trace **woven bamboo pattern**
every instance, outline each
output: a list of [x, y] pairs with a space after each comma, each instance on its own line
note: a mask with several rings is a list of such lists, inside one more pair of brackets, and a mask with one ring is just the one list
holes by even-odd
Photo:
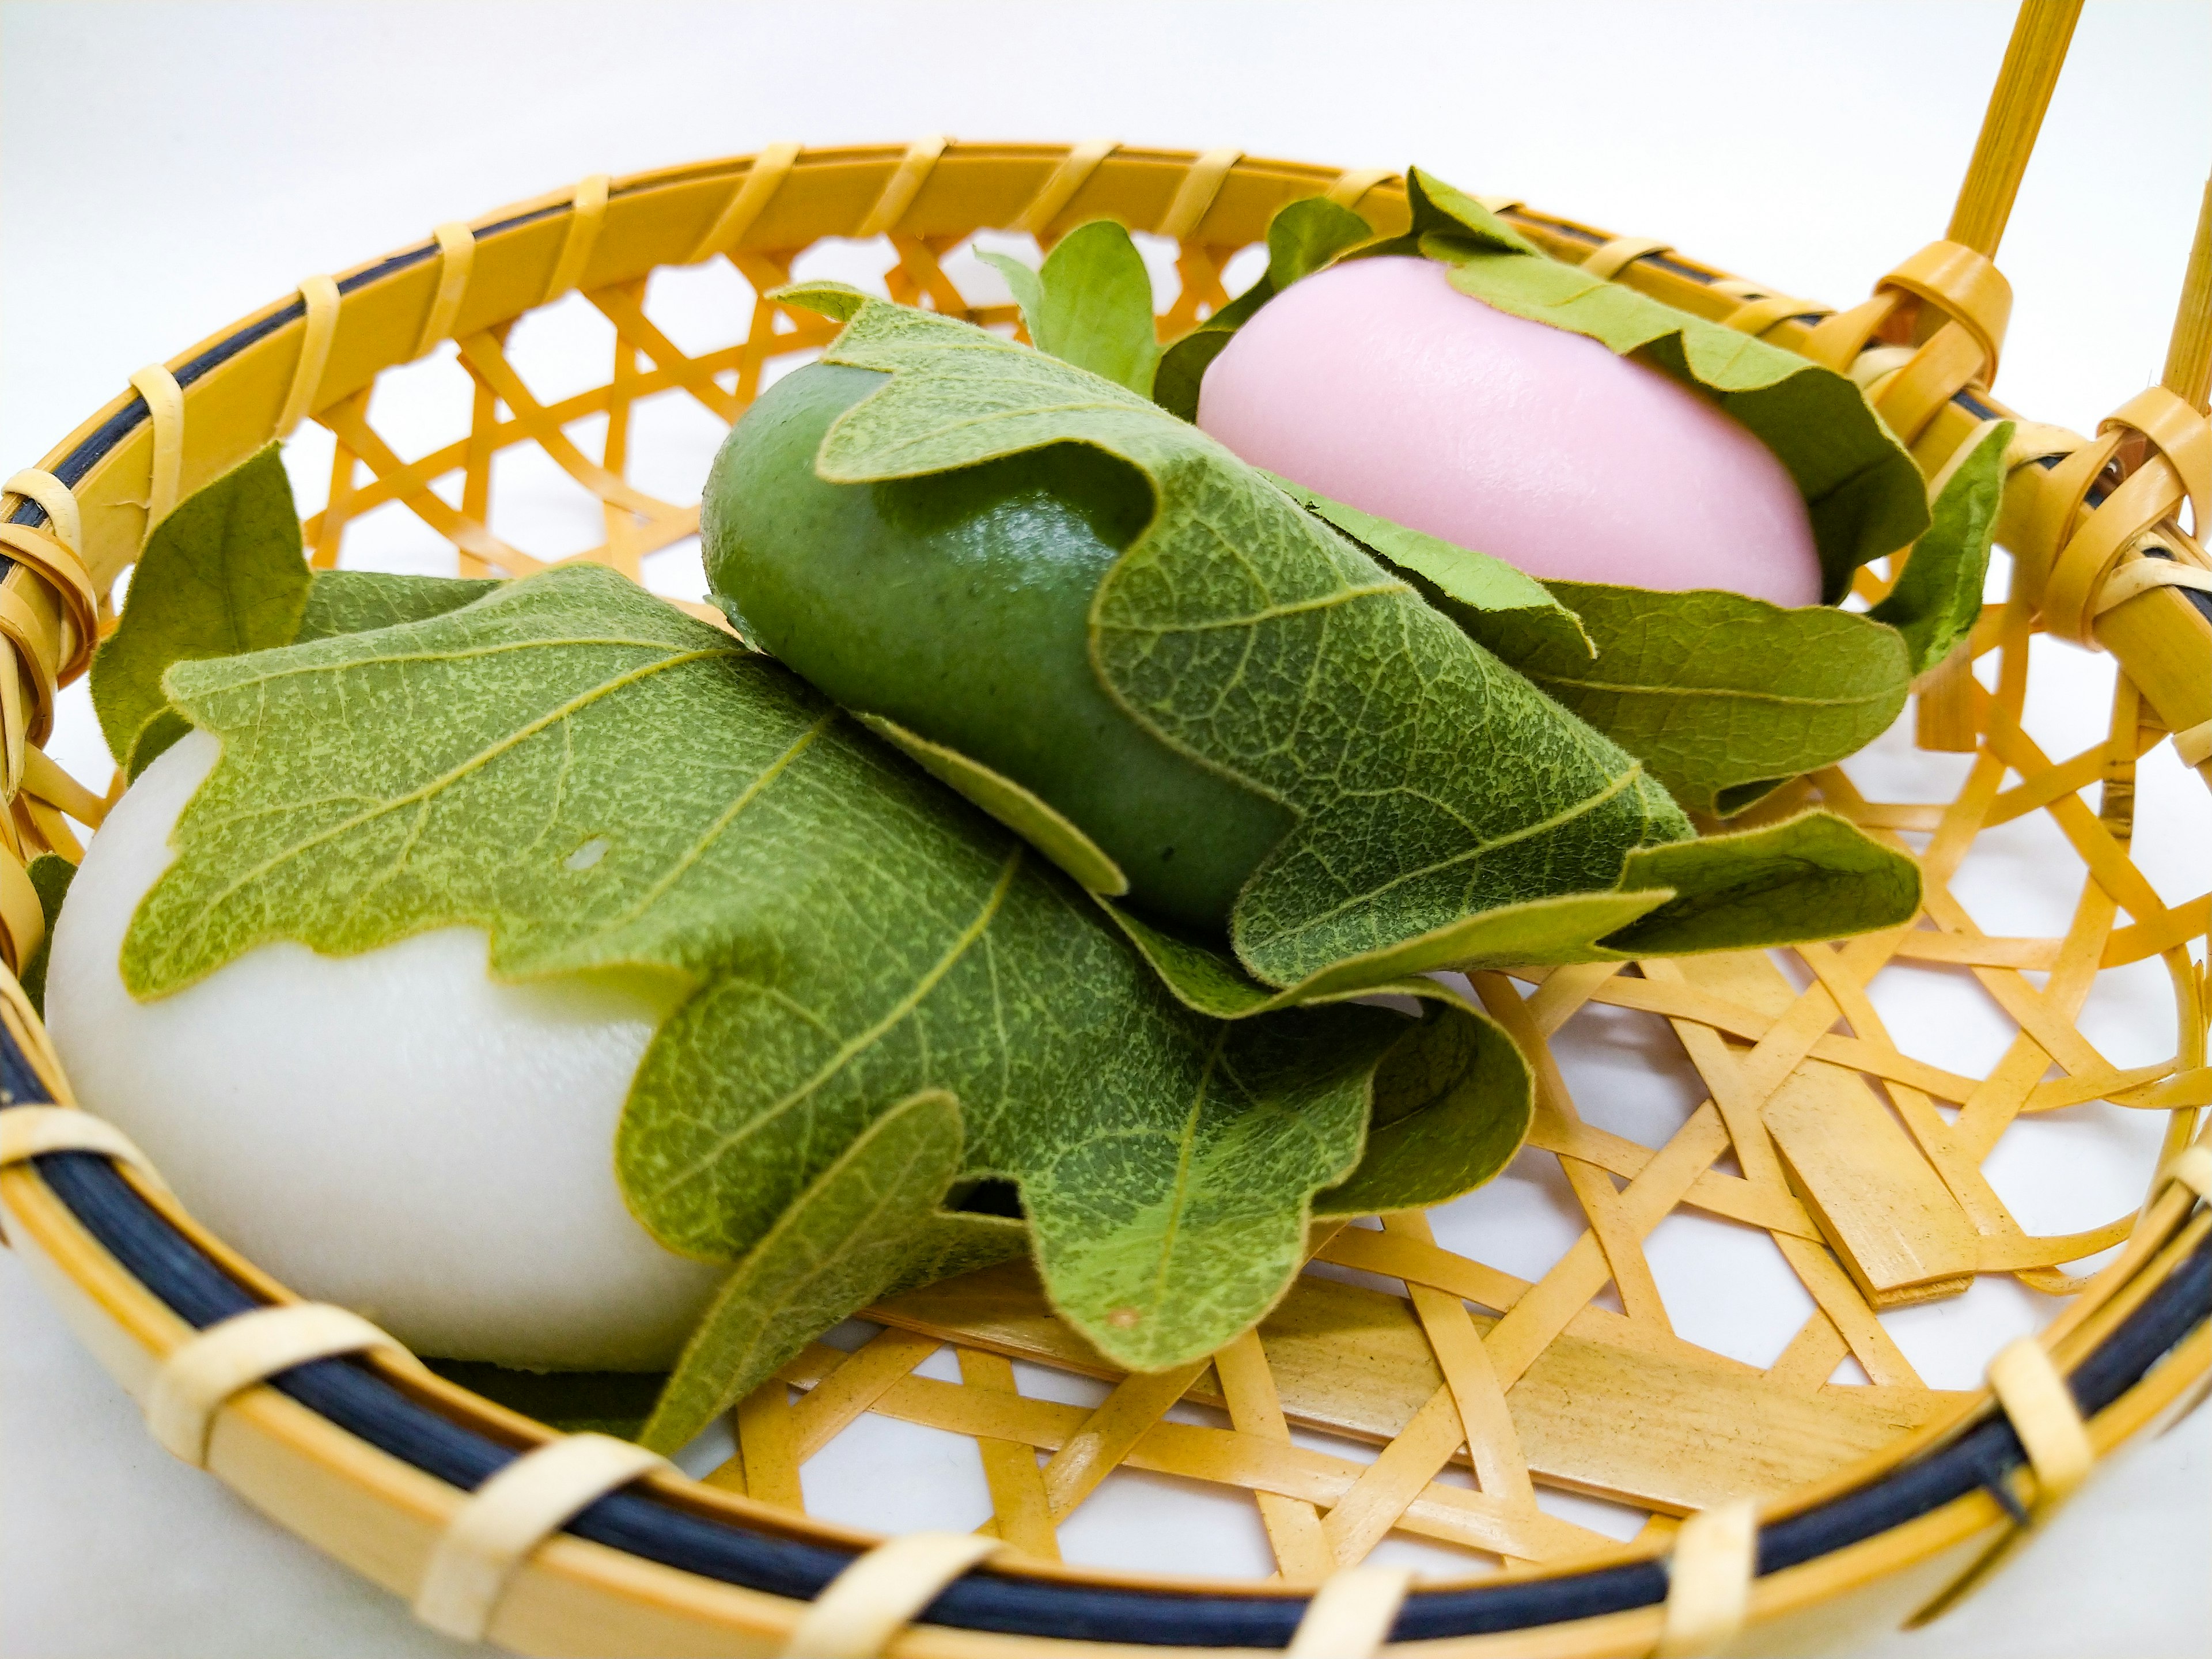
[[[1418, 1212], [1315, 1231], [1310, 1270], [1258, 1329], [1194, 1367], [1123, 1376], [1053, 1316], [1024, 1263], [915, 1291], [869, 1313], [883, 1330], [851, 1353], [817, 1342], [735, 1411], [736, 1453], [706, 1484], [800, 1512], [805, 1464], [869, 1413], [972, 1438], [993, 1504], [984, 1531], [1023, 1556], [1056, 1561], [1059, 1527], [1119, 1470], [1164, 1473], [1250, 1495], [1284, 1581], [1317, 1585], [1398, 1533], [1465, 1550], [1469, 1571], [1569, 1562], [1620, 1547], [1537, 1506], [1540, 1486], [1606, 1497], [1643, 1511], [1655, 1544], [1692, 1512], [1828, 1491], [1954, 1425], [1984, 1397], [1929, 1388], [1881, 1323], [1885, 1310], [1953, 1296], [1991, 1273], [2073, 1301], [2038, 1352], [2086, 1342], [2146, 1269], [2147, 1246], [2084, 1278], [2068, 1267], [2130, 1239], [2150, 1206], [2059, 1237], [2023, 1228], [1984, 1171], [2016, 1123], [2092, 1100], [2166, 1115], [2166, 1208], [2202, 1180], [2210, 893], [2167, 905], [2131, 860], [2136, 763], [2170, 734], [2191, 765], [2212, 767], [2207, 623], [2186, 593], [2212, 587], [2212, 565], [2177, 517], [2212, 494], [2207, 337], [2181, 330], [2164, 386], [2128, 403], [2093, 437], [2022, 422], [2000, 534], [2014, 556], [2011, 592], [1917, 690], [1922, 745], [1972, 754], [1962, 787], [1944, 805], [1870, 799], [1844, 765], [1804, 779], [1761, 805], [1749, 823], [1824, 805], [1919, 860], [1925, 912], [1913, 927], [1798, 950], [1474, 975], [1470, 988], [1530, 1054], [1540, 1093], [1529, 1158], [1551, 1162], [1581, 1210], [1581, 1237], [1534, 1279], [1449, 1249]], [[726, 423], [836, 328], [766, 297], [823, 237], [880, 238], [884, 293], [989, 327], [1019, 331], [1014, 307], [963, 293], [957, 256], [980, 228], [1055, 234], [1106, 215], [1172, 242], [1177, 283], [1159, 309], [1168, 339], [1226, 302], [1225, 270], [1284, 201], [1325, 192], [1392, 231], [1405, 223], [1403, 188], [1392, 175], [1109, 145], [965, 146], [932, 137], [902, 149], [768, 152], [632, 179], [598, 178], [472, 226], [447, 225], [397, 275], [305, 282], [264, 336], [186, 387], [169, 368], [140, 373], [146, 419], [73, 489], [41, 471], [7, 486], [46, 508], [44, 526], [7, 526], [0, 613], [7, 793], [0, 909], [9, 964], [24, 963], [43, 930], [22, 866], [39, 851], [79, 852], [62, 813], [95, 823], [104, 804], [40, 753], [54, 694], [114, 619], [106, 597], [161, 508], [304, 419], [335, 441], [327, 501], [303, 526], [314, 565], [336, 567], [355, 526], [380, 507], [412, 515], [452, 546], [459, 574], [526, 575], [556, 561], [493, 533], [501, 456], [534, 448], [600, 505], [605, 538], [580, 556], [639, 577], [646, 557], [697, 533], [698, 507], [634, 483], [634, 412], [650, 398], [688, 398]], [[2004, 408], [1990, 397], [2010, 297], [1992, 259], [2017, 174], [2002, 155], [1947, 239], [1902, 262], [1863, 305], [1841, 311], [1729, 276], [1648, 238], [1617, 236], [1499, 198], [1486, 202], [1557, 256], [1850, 371], [1934, 479]], [[1814, 1305], [1778, 1358], [1762, 1369], [1703, 1348], [1676, 1331], [1646, 1243], [1679, 1210], [1765, 1234]], [[1693, 1068], [1706, 1097], [1659, 1145], [1644, 1145], [1583, 1119], [1550, 1041], [1597, 1009], [1624, 1011]], [[1900, 1049], [1876, 1012], [1875, 987], [1895, 969], [1942, 971], [1975, 985], [2012, 1034], [1986, 1076], [1960, 1075]], [[2051, 937], [1990, 936], [1957, 894], [1990, 831], [2045, 814], [2072, 856], [2041, 878], [2074, 896], [2065, 930]], [[2107, 647], [2122, 661], [2105, 737], [2079, 752], [2051, 753], [2027, 727], [2031, 640], [2039, 632]], [[2099, 974], [2157, 957], [2168, 971], [2179, 1040], [2156, 1065], [2117, 1066], [2078, 1024]], [[507, 349], [517, 319], [575, 290], [614, 331], [605, 383], [556, 397], [535, 392]], [[465, 437], [411, 456], [379, 430], [379, 374], [450, 339], [468, 380]], [[748, 289], [721, 343], [685, 350], [655, 319], [655, 270], [724, 258]], [[1095, 1409], [1024, 1395], [1017, 1359], [1109, 1382]], [[1337, 1455], [1293, 1440], [1293, 1425], [1378, 1449]], [[2203, 307], [2207, 233], [2200, 224], [2191, 292]], [[957, 1382], [916, 1374], [950, 1348]], [[1714, 1593], [1741, 1619], [1741, 1581]], [[589, 448], [568, 429], [604, 419]], [[1831, 1381], [1850, 1359], [1867, 1381]]]

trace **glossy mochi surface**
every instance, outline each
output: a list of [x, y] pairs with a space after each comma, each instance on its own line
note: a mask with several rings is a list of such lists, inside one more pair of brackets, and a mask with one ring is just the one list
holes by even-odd
[[148, 1152], [190, 1212], [300, 1294], [356, 1309], [423, 1354], [538, 1368], [659, 1369], [669, 1365], [728, 1268], [678, 1257], [656, 1243], [623, 1205], [612, 1162], [616, 1124], [640, 1058], [666, 1006], [650, 988], [574, 980], [507, 986], [488, 977], [486, 935], [476, 928], [444, 928], [351, 957], [325, 957], [293, 942], [263, 945], [170, 997], [139, 1004], [123, 988], [118, 954], [137, 904], [172, 860], [170, 828], [220, 752], [215, 738], [194, 732], [149, 767], [95, 836], [58, 921], [46, 1004], [51, 1033], [82, 1104], [117, 1123]]
[[1296, 283], [1249, 320], [1210, 365], [1202, 385], [1197, 423], [1244, 459], [1360, 509], [1505, 560], [1540, 578], [1664, 589], [1724, 588], [1792, 607], [1819, 602], [1821, 573], [1806, 506], [1783, 465], [1742, 425], [1660, 372], [1617, 356], [1599, 342], [1499, 311], [1452, 288], [1445, 265], [1419, 258], [1352, 260]]
[[1292, 824], [1289, 811], [1164, 745], [1112, 699], [1089, 658], [1089, 605], [1108, 568], [1153, 513], [1150, 488], [1137, 471], [1097, 449], [1066, 445], [946, 473], [871, 484], [831, 484], [815, 475], [812, 462], [833, 420], [882, 382], [875, 371], [817, 364], [796, 371], [765, 392], [732, 429], [712, 469], [702, 512], [709, 583], [738, 610], [746, 635], [846, 708], [882, 715], [1018, 781], [1081, 827], [1128, 874], [1136, 902], [1173, 920], [1207, 929], [1220, 928], [1249, 874]]

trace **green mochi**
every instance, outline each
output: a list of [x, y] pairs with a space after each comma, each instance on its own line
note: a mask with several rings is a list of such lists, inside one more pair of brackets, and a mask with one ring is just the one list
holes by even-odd
[[1151, 489], [1136, 468], [1098, 449], [1066, 444], [928, 476], [860, 484], [830, 483], [815, 474], [815, 459], [831, 422], [884, 381], [875, 371], [817, 364], [797, 370], [765, 392], [733, 429], [713, 465], [701, 525], [709, 582], [747, 637], [847, 708], [891, 720], [1017, 781], [1079, 825], [1127, 873], [1133, 901], [1169, 920], [1218, 933], [1249, 874], [1294, 823], [1288, 809], [1159, 742], [1107, 693], [1090, 659], [1088, 611], [1104, 574], [1154, 514]]

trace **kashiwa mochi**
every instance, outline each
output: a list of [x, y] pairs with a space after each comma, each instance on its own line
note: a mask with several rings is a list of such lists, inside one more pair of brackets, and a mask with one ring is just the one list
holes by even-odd
[[54, 931], [46, 1000], [49, 1029], [82, 1103], [133, 1136], [197, 1217], [299, 1293], [361, 1310], [421, 1353], [532, 1368], [659, 1369], [672, 1363], [728, 1267], [691, 1261], [664, 1249], [629, 1213], [616, 1183], [615, 1131], [634, 1071], [667, 1006], [651, 981], [585, 975], [506, 985], [488, 977], [486, 935], [475, 927], [445, 927], [351, 957], [326, 957], [294, 942], [264, 945], [176, 994], [142, 1004], [125, 991], [118, 963], [137, 905], [173, 859], [170, 830], [220, 753], [216, 738], [194, 731], [149, 767], [95, 836]]
[[1724, 588], [1790, 607], [1819, 603], [1822, 573], [1806, 504], [1784, 465], [1746, 428], [1682, 385], [1585, 337], [1507, 313], [1455, 289], [1449, 267], [1423, 258], [1384, 257], [1352, 260], [1297, 283], [1251, 317], [1205, 372], [1197, 423], [1244, 459], [1358, 508], [1508, 561], [1539, 578], [1669, 590]]

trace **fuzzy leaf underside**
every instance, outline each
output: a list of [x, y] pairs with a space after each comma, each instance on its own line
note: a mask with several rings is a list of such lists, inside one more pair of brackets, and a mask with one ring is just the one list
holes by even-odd
[[772, 664], [596, 566], [550, 570], [426, 621], [175, 669], [171, 687], [191, 717], [222, 739], [222, 758], [178, 823], [179, 858], [143, 902], [123, 950], [125, 985], [142, 999], [180, 988], [263, 942], [283, 938], [348, 955], [442, 925], [483, 926], [495, 974], [516, 981], [586, 970], [654, 975], [685, 988], [641, 1061], [617, 1139], [616, 1168], [629, 1203], [665, 1245], [708, 1260], [743, 1258], [866, 1127], [897, 1102], [933, 1089], [957, 1097], [966, 1128], [961, 1175], [1018, 1182], [1042, 1276], [1061, 1311], [1121, 1364], [1154, 1369], [1210, 1350], [1256, 1319], [1296, 1272], [1310, 1197], [1356, 1165], [1373, 1066], [1406, 1024], [1388, 1010], [1333, 1006], [1223, 1024], [1184, 1009], [1071, 883]]
[[1559, 602], [1580, 618], [1596, 656], [1533, 635], [1506, 616], [1475, 615], [1464, 619], [1469, 631], [1546, 691], [1641, 760], [1680, 804], [1724, 817], [1784, 781], [1853, 754], [1889, 726], [1903, 707], [1911, 677], [1905, 642], [1896, 630], [1861, 615], [1826, 606], [1786, 608], [1736, 593], [1711, 590], [1671, 592], [1563, 581], [1545, 584]]
[[854, 1310], [902, 1290], [1005, 1260], [1026, 1249], [1027, 1231], [1017, 1221], [945, 1212], [936, 1208], [963, 1162], [963, 1131], [958, 1105], [948, 1093], [931, 1091], [891, 1107], [855, 1137], [739, 1262], [690, 1337], [639, 1439], [665, 1454], [676, 1451], [802, 1349], [816, 1335]]
[[1407, 174], [1413, 225], [1407, 237], [1373, 251], [1419, 252], [1453, 266], [1452, 282], [1462, 292], [1515, 315], [1595, 338], [1619, 355], [1633, 355], [1707, 394], [1761, 440], [1790, 471], [1808, 504], [1824, 573], [1824, 598], [1832, 603], [1844, 596], [1855, 568], [1913, 544], [1929, 522], [1924, 489], [1917, 467], [1848, 377], [1784, 349], [1546, 256], [1473, 199], [1413, 167]]
[[1128, 878], [1116, 862], [1072, 822], [1024, 786], [954, 749], [928, 740], [884, 717], [866, 713], [854, 716], [876, 736], [900, 750], [922, 769], [1023, 838], [1091, 892], [1117, 897], [1129, 890]]
[[1106, 688], [1157, 738], [1298, 812], [1298, 822], [1246, 884], [1231, 919], [1232, 945], [1247, 970], [1275, 987], [1292, 986], [1346, 958], [1383, 950], [1492, 907], [1534, 897], [1611, 889], [1631, 848], [1690, 834], [1688, 822], [1630, 757], [1498, 662], [1394, 575], [1203, 434], [1109, 383], [964, 325], [879, 301], [861, 304], [827, 360], [885, 372], [885, 384], [842, 415], [825, 437], [816, 470], [833, 483], [925, 475], [1060, 443], [1088, 443], [1128, 459], [1151, 479], [1158, 509], [1100, 584], [1091, 607], [1092, 662]]
[[1343, 532], [1383, 563], [1413, 574], [1425, 599], [1454, 619], [1474, 638], [1510, 663], [1515, 659], [1498, 642], [1524, 643], [1572, 660], [1589, 661], [1596, 650], [1577, 614], [1540, 582], [1502, 559], [1468, 549], [1330, 499], [1273, 473], [1266, 475], [1302, 507]]
[[1150, 275], [1127, 230], [1116, 222], [1100, 219], [1079, 227], [1060, 240], [1036, 272], [1007, 255], [985, 252], [977, 256], [1000, 270], [1010, 283], [1036, 349], [1089, 370], [1140, 396], [1151, 396], [1158, 351]]
[[2014, 430], [2014, 422], [2000, 422], [1958, 463], [1932, 505], [1930, 526], [1914, 546], [1893, 588], [1868, 614], [1899, 630], [1911, 652], [1911, 672], [1917, 676], [1941, 663], [1972, 629], [1980, 614], [1990, 555], [2007, 476], [2006, 454]]
[[136, 567], [122, 622], [96, 653], [90, 676], [93, 702], [111, 753], [132, 778], [190, 727], [170, 709], [162, 676], [173, 663], [274, 647], [292, 641], [311, 585], [298, 520], [277, 446], [272, 443], [185, 500], [154, 527]]

